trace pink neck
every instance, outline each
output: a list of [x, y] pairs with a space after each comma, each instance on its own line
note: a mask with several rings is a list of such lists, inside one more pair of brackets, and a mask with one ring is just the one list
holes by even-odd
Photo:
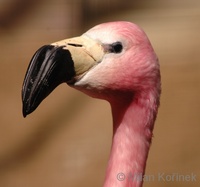
[[129, 99], [125, 99], [119, 98], [117, 103], [115, 102], [111, 102], [112, 111], [113, 117], [113, 130], [114, 130], [112, 147], [105, 180], [104, 187], [141, 187], [143, 182], [141, 177], [144, 175], [146, 163], [147, 158], [151, 141], [152, 133], [154, 122], [156, 116], [158, 103], [150, 98], [150, 94], [146, 97], [142, 98], [139, 100], [135, 98], [129, 97]]

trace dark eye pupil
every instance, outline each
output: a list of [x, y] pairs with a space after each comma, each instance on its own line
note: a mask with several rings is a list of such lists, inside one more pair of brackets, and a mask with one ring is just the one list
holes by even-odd
[[120, 53], [122, 51], [123, 47], [121, 43], [122, 42], [116, 42], [112, 44], [112, 49], [113, 53]]

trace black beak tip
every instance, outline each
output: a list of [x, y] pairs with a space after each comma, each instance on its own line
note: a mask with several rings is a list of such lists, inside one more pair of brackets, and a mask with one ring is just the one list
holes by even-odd
[[23, 116], [25, 119], [27, 115], [26, 111], [23, 111]]
[[27, 118], [25, 117], [29, 114], [27, 110], [23, 107], [22, 111], [24, 119], [25, 118]]
[[30, 106], [29, 108], [26, 102], [23, 102], [22, 113], [24, 118], [29, 114], [31, 113]]
[[23, 107], [22, 112], [24, 117], [33, 112], [46, 97], [60, 84], [65, 82], [69, 82], [73, 80], [73, 78], [76, 74], [73, 60], [70, 51], [66, 49], [63, 49], [63, 46], [58, 46], [46, 45], [37, 50], [32, 58], [27, 71], [24, 81], [22, 89], [22, 99]]

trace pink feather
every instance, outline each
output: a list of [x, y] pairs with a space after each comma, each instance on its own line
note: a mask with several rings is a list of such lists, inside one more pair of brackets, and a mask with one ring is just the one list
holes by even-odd
[[84, 34], [102, 43], [110, 43], [118, 41], [121, 41], [123, 45], [123, 51], [119, 54], [108, 54], [100, 64], [86, 74], [81, 81], [77, 83], [78, 89], [94, 97], [104, 99], [110, 102], [112, 110], [113, 120], [113, 141], [105, 180], [104, 187], [141, 187], [143, 182], [141, 177], [145, 174], [145, 168], [152, 137], [152, 133], [158, 109], [161, 89], [159, 64], [158, 59], [144, 31], [135, 24], [128, 22], [112, 22], [110, 23], [105, 23], [94, 27]]

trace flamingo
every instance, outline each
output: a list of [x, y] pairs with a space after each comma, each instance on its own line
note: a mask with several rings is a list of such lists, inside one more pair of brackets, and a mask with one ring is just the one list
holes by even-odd
[[34, 54], [27, 70], [22, 89], [23, 113], [24, 117], [34, 111], [42, 101], [46, 97], [60, 84], [65, 82], [70, 86], [93, 97], [107, 100], [111, 106], [113, 121], [113, 132], [112, 145], [103, 187], [141, 187], [143, 183], [143, 179], [149, 150], [151, 143], [154, 124], [157, 115], [161, 90], [161, 84], [159, 62], [147, 36], [143, 30], [134, 23], [122, 21], [113, 22], [103, 23], [94, 27], [78, 37], [62, 40], [42, 47]]

